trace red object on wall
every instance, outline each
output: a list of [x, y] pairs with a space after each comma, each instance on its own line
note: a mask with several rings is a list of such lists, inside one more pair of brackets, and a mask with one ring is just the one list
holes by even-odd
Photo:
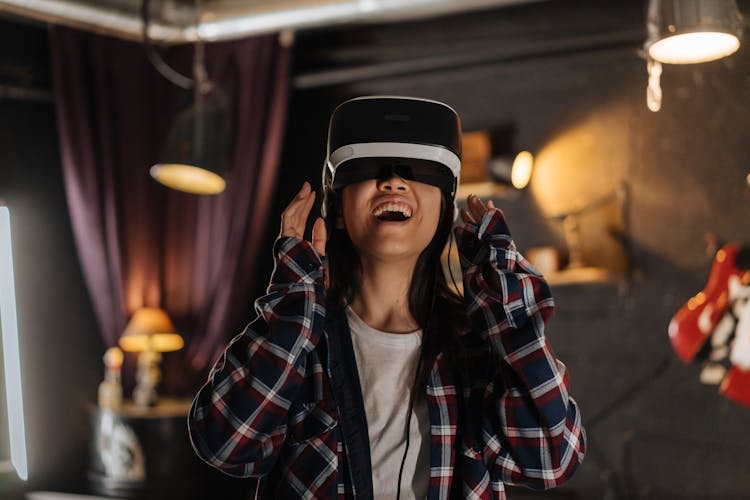
[[728, 398], [742, 405], [750, 407], [750, 370], [744, 370], [736, 366], [732, 366], [728, 374], [722, 382], [720, 389], [721, 393]]
[[688, 300], [678, 311], [671, 320], [668, 330], [673, 349], [683, 362], [688, 363], [693, 360], [713, 331], [719, 321], [726, 312], [729, 305], [729, 293], [728, 284], [730, 276], [742, 274], [735, 264], [739, 249], [738, 245], [726, 244], [716, 253], [706, 288]]

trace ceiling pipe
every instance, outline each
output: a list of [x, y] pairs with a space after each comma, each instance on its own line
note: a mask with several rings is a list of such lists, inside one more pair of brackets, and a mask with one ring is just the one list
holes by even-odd
[[[93, 3], [77, 0], [0, 0], [0, 11], [46, 23], [63, 25], [74, 28], [131, 40], [142, 40], [142, 21], [139, 12], [139, 1], [131, 1], [127, 5], [102, 2]], [[165, 23], [160, 15], [149, 24], [149, 36], [154, 40], [164, 43], [184, 43], [195, 38], [195, 27], [184, 27], [189, 24], [179, 17], [172, 18], [172, 22]], [[189, 19], [195, 19], [195, 10], [190, 8]], [[171, 0], [168, 0], [164, 3], [175, 3]]]
[[[198, 38], [208, 41], [230, 40], [267, 33], [326, 27], [350, 23], [401, 21], [537, 2], [542, 0], [299, 0], [254, 1], [244, 0], [204, 0], [198, 11], [191, 0], [163, 0], [158, 4], [159, 12], [153, 12], [149, 28], [149, 37], [158, 43], [171, 44], [195, 42]], [[132, 40], [141, 40], [142, 26], [140, 12], [140, 0], [109, 0], [105, 1], [83, 0], [0, 0], [0, 11], [49, 23], [58, 24]]]
[[292, 81], [295, 89], [308, 89], [327, 86], [348, 84], [364, 81], [400, 77], [449, 70], [463, 69], [491, 64], [503, 64], [507, 67], [515, 62], [543, 58], [564, 57], [586, 52], [592, 57], [593, 52], [604, 53], [607, 58], [623, 50], [635, 54], [643, 39], [642, 30], [618, 30], [596, 35], [573, 35], [546, 40], [542, 39], [529, 42], [521, 42], [512, 45], [488, 44], [460, 52], [443, 55], [433, 55], [396, 61], [385, 61], [338, 68], [313, 70], [295, 75]]

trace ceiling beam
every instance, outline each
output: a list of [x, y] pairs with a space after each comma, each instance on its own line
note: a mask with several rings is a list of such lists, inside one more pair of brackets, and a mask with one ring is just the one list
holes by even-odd
[[[543, 0], [277, 0], [204, 0], [195, 7], [193, 3], [182, 0], [163, 0], [154, 4], [150, 16], [149, 37], [158, 43], [173, 44], [193, 42], [199, 38], [206, 41], [228, 40], [269, 33], [335, 26], [357, 23], [405, 21], [478, 10], [538, 2]], [[128, 0], [89, 1], [83, 0], [0, 0], [0, 12], [133, 40], [142, 39], [141, 0]]]

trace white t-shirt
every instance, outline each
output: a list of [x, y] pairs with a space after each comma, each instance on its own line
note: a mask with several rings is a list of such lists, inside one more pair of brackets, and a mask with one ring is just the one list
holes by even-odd
[[[420, 353], [421, 330], [404, 334], [398, 334], [379, 331], [369, 326], [348, 307], [347, 314], [363, 396], [369, 435], [374, 493], [375, 500], [394, 500], [396, 495], [399, 472], [406, 443], [405, 434], [409, 397], [414, 381]], [[401, 500], [422, 500], [426, 498], [429, 486], [430, 456], [429, 416], [425, 398], [415, 399], [410, 425], [409, 449], [403, 470]]]

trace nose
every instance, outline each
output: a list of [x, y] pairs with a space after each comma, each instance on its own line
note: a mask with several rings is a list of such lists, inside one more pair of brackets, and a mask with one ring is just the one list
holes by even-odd
[[409, 191], [409, 186], [407, 181], [398, 175], [393, 172], [390, 176], [377, 180], [377, 187], [379, 191], [394, 192], [405, 192]]

